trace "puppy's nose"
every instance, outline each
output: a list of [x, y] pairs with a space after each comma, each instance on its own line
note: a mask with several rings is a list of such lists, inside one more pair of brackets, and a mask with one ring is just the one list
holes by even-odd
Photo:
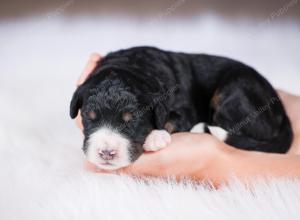
[[117, 153], [116, 150], [99, 150], [99, 155], [102, 159], [107, 161], [109, 160], [113, 160], [115, 157]]

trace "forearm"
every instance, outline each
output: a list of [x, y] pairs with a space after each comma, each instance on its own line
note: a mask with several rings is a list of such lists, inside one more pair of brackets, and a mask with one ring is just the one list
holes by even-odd
[[300, 179], [300, 155], [286, 154], [278, 154], [246, 151], [234, 149], [221, 155], [219, 161], [215, 161], [215, 165], [211, 165], [205, 174], [204, 178], [212, 181], [213, 183], [218, 184], [222, 182], [228, 182], [233, 175], [239, 179], [243, 181], [247, 180], [250, 178], [261, 176], [266, 177], [291, 177], [295, 178]]
[[300, 155], [282, 154], [269, 154], [257, 152], [248, 152], [238, 151], [232, 155], [234, 161], [236, 161], [235, 170], [236, 174], [241, 177], [253, 176], [258, 175], [266, 176], [285, 177], [283, 176], [291, 177], [295, 177], [300, 179]]

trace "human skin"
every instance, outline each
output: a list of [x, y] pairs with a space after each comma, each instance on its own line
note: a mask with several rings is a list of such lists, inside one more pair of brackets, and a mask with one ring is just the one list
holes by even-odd
[[[227, 182], [234, 175], [241, 180], [247, 180], [256, 176], [275, 177], [292, 177], [300, 179], [300, 97], [278, 90], [278, 92], [283, 102], [291, 121], [294, 135], [294, 141], [288, 153], [284, 154], [267, 153], [241, 150], [228, 145], [220, 141], [208, 134], [198, 134], [186, 132], [171, 134], [171, 143], [165, 148], [156, 152], [146, 152], [142, 155], [130, 166], [113, 171], [105, 171], [86, 161], [86, 168], [91, 171], [101, 173], [105, 172], [122, 173], [138, 176], [146, 176], [163, 177], [172, 176], [178, 179], [185, 178], [190, 178], [196, 180], [208, 180], [216, 186], [223, 182]], [[86, 66], [77, 83], [77, 86], [83, 83], [86, 78], [93, 70], [101, 59], [100, 54], [94, 53], [91, 56]], [[83, 127], [81, 121], [80, 114], [77, 115], [76, 122], [77, 126], [83, 131]]]

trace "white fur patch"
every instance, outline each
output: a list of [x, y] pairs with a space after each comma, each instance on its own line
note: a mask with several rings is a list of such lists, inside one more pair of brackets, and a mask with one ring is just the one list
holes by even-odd
[[169, 144], [171, 140], [171, 137], [169, 133], [165, 130], [153, 130], [147, 137], [143, 146], [146, 151], [156, 151], [163, 148], [167, 146], [168, 142]]
[[[87, 160], [91, 162], [97, 166], [102, 169], [111, 170], [117, 169], [128, 165], [131, 163], [130, 160], [129, 150], [130, 144], [129, 140], [122, 135], [117, 131], [113, 129], [106, 127], [102, 127], [96, 131], [89, 137], [86, 156], [87, 156]], [[112, 150], [116, 152], [116, 155], [114, 159], [107, 161], [103, 160], [98, 154], [103, 150]]]
[[193, 126], [193, 127], [190, 131], [190, 132], [195, 133], [204, 133], [205, 131], [205, 123], [201, 122], [202, 123], [199, 123]]
[[222, 141], [225, 141], [226, 140], [228, 136], [228, 132], [222, 128], [221, 127], [213, 126], [208, 126], [208, 128], [211, 134], [217, 138]]

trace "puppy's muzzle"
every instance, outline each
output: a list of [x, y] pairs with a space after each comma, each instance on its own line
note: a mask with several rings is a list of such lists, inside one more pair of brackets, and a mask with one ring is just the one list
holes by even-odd
[[129, 165], [131, 162], [131, 155], [130, 151], [132, 147], [130, 140], [119, 132], [119, 130], [108, 127], [102, 126], [104, 127], [99, 127], [96, 131], [91, 134], [87, 142], [87, 150], [86, 154], [88, 161], [96, 165], [102, 169], [115, 169]]

